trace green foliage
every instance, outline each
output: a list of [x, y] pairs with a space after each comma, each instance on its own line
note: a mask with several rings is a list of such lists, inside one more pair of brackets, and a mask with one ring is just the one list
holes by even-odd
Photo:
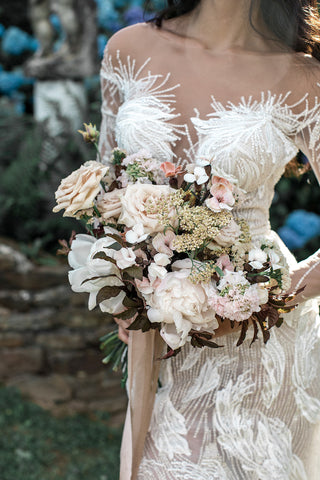
[[103, 413], [97, 413], [93, 419], [83, 415], [77, 415], [58, 419], [34, 404], [24, 400], [18, 392], [10, 388], [0, 388], [0, 462], [1, 480], [86, 480], [90, 479], [101, 480], [117, 480], [119, 473], [119, 459], [120, 431], [109, 428], [107, 424], [107, 415]]
[[1, 235], [13, 238], [24, 245], [24, 253], [33, 258], [38, 258], [42, 249], [55, 251], [57, 239], [65, 237], [69, 238], [71, 230], [79, 231], [81, 227], [75, 220], [52, 214], [51, 210], [54, 205], [54, 192], [62, 177], [66, 175], [81, 164], [87, 156], [87, 151], [82, 151], [70, 134], [70, 141], [67, 148], [59, 155], [59, 162], [54, 162], [47, 164], [41, 159], [43, 146], [44, 134], [39, 125], [28, 115], [18, 116], [11, 107], [3, 102], [0, 109], [0, 142], [2, 147], [0, 151], [0, 229]]

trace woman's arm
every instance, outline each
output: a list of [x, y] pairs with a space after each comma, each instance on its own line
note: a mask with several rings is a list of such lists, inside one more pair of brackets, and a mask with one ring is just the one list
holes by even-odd
[[[311, 104], [302, 115], [301, 125], [295, 139], [295, 142], [299, 149], [306, 155], [317, 178], [320, 185], [320, 104], [315, 94], [314, 97], [314, 105]], [[320, 295], [320, 249], [306, 259], [298, 263], [293, 272], [292, 279], [292, 285], [291, 289], [294, 290], [306, 286], [300, 297], [306, 300]], [[318, 85], [317, 90], [320, 95], [320, 86]]]

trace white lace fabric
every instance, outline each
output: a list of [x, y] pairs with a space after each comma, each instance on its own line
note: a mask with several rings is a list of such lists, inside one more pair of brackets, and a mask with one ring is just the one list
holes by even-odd
[[149, 71], [150, 58], [138, 65], [134, 58], [124, 56], [107, 49], [101, 71], [103, 103], [100, 145], [104, 162], [108, 162], [111, 150], [115, 145], [131, 154], [146, 148], [157, 158], [182, 164], [192, 161], [198, 156], [213, 159], [218, 173], [234, 181], [246, 192], [244, 201], [235, 213], [248, 222], [254, 239], [266, 235], [278, 243], [294, 272], [293, 285], [307, 285], [304, 294], [305, 302], [295, 311], [287, 316], [283, 327], [272, 330], [271, 338], [265, 347], [261, 339], [250, 347], [250, 338], [240, 347], [236, 347], [236, 333], [219, 339], [224, 348], [196, 350], [186, 346], [178, 356], [162, 363], [161, 379], [162, 385], [157, 394], [152, 419], [137, 480], [316, 480], [320, 478], [320, 461], [316, 443], [320, 438], [320, 337], [317, 299], [310, 300], [320, 294], [320, 251], [299, 265], [270, 228], [269, 213], [275, 185], [283, 173], [285, 166], [301, 149], [308, 157], [316, 174], [320, 180], [320, 103], [306, 95], [292, 105], [290, 92], [281, 95], [270, 92], [262, 93], [259, 99], [242, 98], [240, 102], [223, 104], [212, 97], [211, 112], [204, 118], [197, 111], [185, 125], [178, 120], [187, 116], [176, 102], [181, 87], [165, 71], [162, 76]]

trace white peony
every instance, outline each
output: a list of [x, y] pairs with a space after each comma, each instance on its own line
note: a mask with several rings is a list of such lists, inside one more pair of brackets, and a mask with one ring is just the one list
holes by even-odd
[[[208, 327], [212, 329], [219, 327], [214, 312], [208, 308], [207, 297], [204, 288], [199, 284], [193, 284], [189, 279], [189, 269], [185, 269], [167, 273], [147, 300], [150, 307], [148, 311], [148, 317], [151, 322], [162, 323], [163, 329], [165, 324], [174, 324], [181, 343], [184, 344], [191, 329], [201, 326]], [[172, 330], [164, 332], [172, 334]]]

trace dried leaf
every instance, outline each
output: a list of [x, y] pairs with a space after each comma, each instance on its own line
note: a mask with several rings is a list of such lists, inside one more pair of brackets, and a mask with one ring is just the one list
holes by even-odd
[[107, 236], [115, 240], [115, 242], [119, 243], [122, 247], [126, 248], [126, 243], [120, 235], [116, 234], [108, 233]]
[[254, 342], [258, 339], [258, 327], [257, 323], [253, 318], [253, 323], [254, 333], [253, 338], [250, 344], [250, 348]]
[[97, 302], [98, 304], [105, 300], [115, 297], [123, 290], [123, 287], [113, 286], [106, 286], [101, 289], [100, 290], [97, 295]]
[[131, 330], [142, 330], [142, 332], [146, 332], [146, 331], [150, 330], [151, 326], [150, 328], [151, 323], [145, 313], [141, 313], [143, 314], [139, 314], [132, 324], [126, 329]]
[[279, 328], [280, 328], [283, 323], [283, 321], [284, 321], [282, 317], [281, 316], [276, 324], [276, 327]]
[[246, 337], [246, 333], [248, 329], [248, 320], [245, 320], [239, 323], [243, 324], [242, 325], [240, 336], [236, 345], [237, 346], [241, 346], [244, 341]]
[[270, 308], [268, 312], [268, 327], [269, 329], [276, 325], [279, 319], [279, 312], [278, 310], [274, 308]]
[[136, 279], [142, 280], [143, 276], [143, 268], [141, 267], [136, 266], [132, 266], [122, 270], [123, 275], [124, 274], [126, 274], [133, 278], [138, 278]]
[[93, 259], [100, 259], [111, 262], [111, 263], [116, 264], [116, 262], [113, 258], [106, 255], [105, 252], [101, 251], [99, 252], [97, 252], [93, 257]]
[[141, 302], [140, 299], [131, 299], [130, 297], [126, 296], [123, 301], [123, 305], [128, 308], [132, 307], [136, 307], [140, 306]]
[[133, 308], [128, 308], [128, 309], [118, 314], [116, 314], [116, 317], [122, 320], [127, 320], [132, 318], [137, 312], [137, 308], [131, 307]]
[[168, 350], [167, 354], [160, 358], [158, 359], [160, 360], [164, 360], [169, 358], [174, 357], [181, 351], [181, 348], [179, 348], [175, 350], [168, 348]]

